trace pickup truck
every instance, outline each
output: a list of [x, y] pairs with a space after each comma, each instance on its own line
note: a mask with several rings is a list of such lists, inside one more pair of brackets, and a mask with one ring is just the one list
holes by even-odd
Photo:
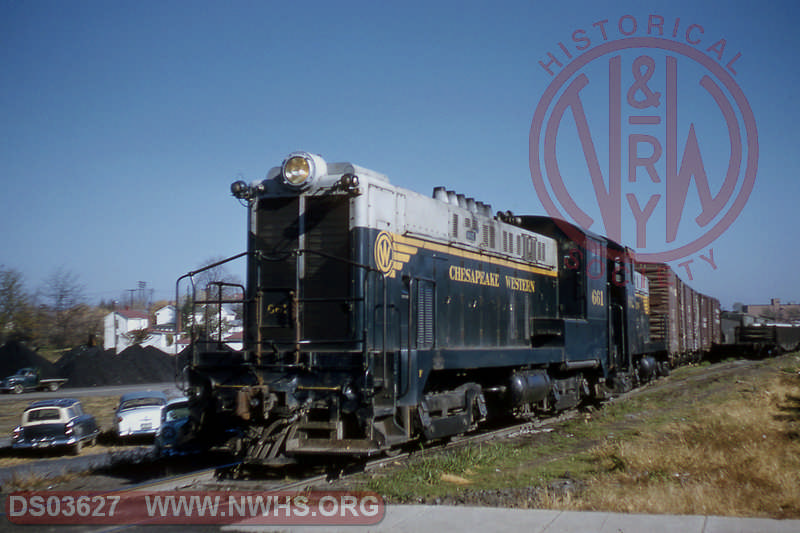
[[13, 392], [19, 395], [27, 390], [44, 390], [57, 391], [68, 379], [40, 379], [39, 370], [35, 368], [22, 368], [13, 375], [6, 378], [0, 382], [0, 391], [8, 393]]

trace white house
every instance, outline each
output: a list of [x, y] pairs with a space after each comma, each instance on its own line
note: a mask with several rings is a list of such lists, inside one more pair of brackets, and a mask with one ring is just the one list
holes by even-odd
[[115, 348], [118, 353], [133, 344], [130, 332], [147, 329], [149, 325], [149, 319], [146, 313], [141, 311], [125, 310], [120, 310], [107, 314], [104, 320], [104, 349]]
[[156, 326], [162, 326], [171, 325], [174, 327], [176, 323], [177, 311], [176, 306], [169, 304], [155, 311]]
[[170, 304], [160, 308], [154, 312], [155, 318], [155, 324], [148, 329], [149, 337], [140, 344], [143, 346], [153, 346], [167, 353], [174, 354], [179, 352], [176, 342], [176, 336], [177, 309], [175, 305]]
[[[116, 352], [120, 352], [133, 344], [135, 340], [139, 340], [138, 344], [142, 346], [152, 346], [170, 354], [178, 354], [186, 345], [186, 341], [176, 334], [177, 308], [170, 304], [155, 311], [155, 324], [151, 326], [147, 312], [126, 310], [113, 312], [105, 317], [105, 338], [104, 345], [105, 349], [115, 348]], [[236, 320], [236, 314], [230, 305], [222, 305], [221, 314], [223, 329], [223, 342], [227, 343], [232, 349], [242, 349], [242, 327], [241, 320]], [[220, 308], [215, 308], [213, 312], [209, 309], [209, 320], [212, 324], [216, 324], [219, 317]], [[194, 316], [198, 324], [203, 324], [206, 318], [204, 310], [200, 310]], [[136, 339], [131, 333], [138, 330], [144, 332]]]
[[[237, 320], [235, 312], [231, 304], [224, 304], [221, 306], [214, 306], [208, 309], [208, 319], [211, 325], [215, 325], [219, 322], [223, 327], [223, 332], [231, 332], [241, 329], [241, 320]], [[194, 313], [194, 319], [197, 324], [203, 324], [206, 319], [206, 309], [200, 308]], [[214, 327], [216, 332], [216, 325]]]

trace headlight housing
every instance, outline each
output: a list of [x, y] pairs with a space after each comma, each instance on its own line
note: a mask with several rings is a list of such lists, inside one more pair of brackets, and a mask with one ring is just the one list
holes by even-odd
[[320, 156], [304, 152], [294, 152], [287, 157], [284, 161], [281, 168], [281, 174], [285, 185], [293, 189], [302, 190], [307, 188], [317, 179], [321, 176], [327, 174], [327, 164]]

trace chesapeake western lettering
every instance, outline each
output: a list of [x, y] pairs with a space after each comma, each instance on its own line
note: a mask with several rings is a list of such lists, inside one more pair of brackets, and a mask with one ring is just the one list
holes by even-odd
[[[453, 265], [449, 269], [449, 276], [451, 280], [458, 282], [480, 285], [499, 288], [501, 286], [500, 279], [500, 274], [482, 271]], [[508, 276], [504, 276], [505, 282], [505, 287], [510, 290], [535, 293], [535, 284], [534, 280]]]

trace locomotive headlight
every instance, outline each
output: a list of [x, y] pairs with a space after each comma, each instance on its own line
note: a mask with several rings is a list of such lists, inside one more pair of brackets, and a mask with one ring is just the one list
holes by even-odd
[[308, 178], [311, 174], [311, 165], [309, 160], [301, 156], [295, 156], [290, 158], [284, 163], [283, 170], [283, 175], [286, 181], [290, 184], [296, 186], [302, 185]]
[[234, 197], [241, 199], [246, 199], [250, 197], [251, 193], [250, 189], [247, 184], [243, 181], [239, 180], [231, 184], [231, 191]]
[[308, 187], [315, 180], [319, 177], [327, 173], [327, 165], [323, 159], [319, 156], [303, 152], [296, 152], [289, 155], [282, 165], [282, 175], [284, 184], [292, 188], [301, 189]]

